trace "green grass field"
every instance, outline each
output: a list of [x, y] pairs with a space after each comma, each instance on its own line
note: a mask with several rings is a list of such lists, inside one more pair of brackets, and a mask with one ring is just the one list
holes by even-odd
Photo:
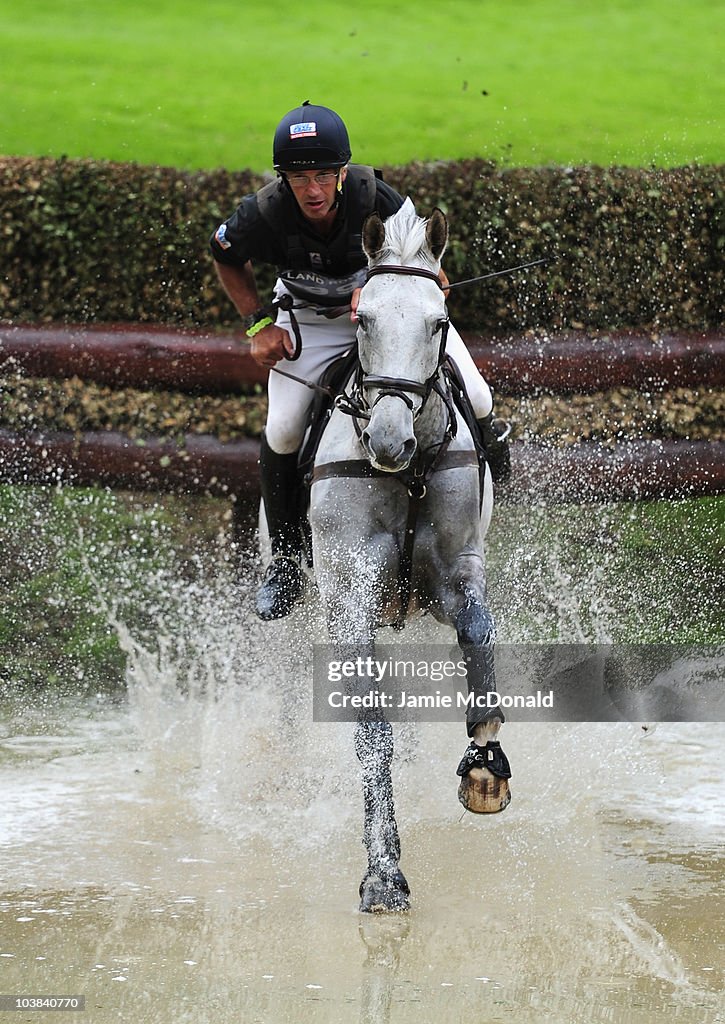
[[448, 0], [444, 4], [359, 0], [357, 4], [202, 0], [0, 0], [0, 153], [9, 154], [87, 156], [198, 168], [269, 168], [271, 131], [282, 113], [307, 98], [336, 107], [350, 125], [355, 160], [377, 164], [481, 156], [516, 165], [586, 163], [674, 166], [685, 162], [720, 163], [725, 157], [722, 116], [725, 106], [722, 36], [724, 4], [715, 0], [602, 0]]

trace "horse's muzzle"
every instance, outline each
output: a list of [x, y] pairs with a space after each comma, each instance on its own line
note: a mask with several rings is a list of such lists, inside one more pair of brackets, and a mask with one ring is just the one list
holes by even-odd
[[408, 438], [402, 443], [394, 439], [386, 443], [374, 442], [366, 428], [361, 435], [362, 442], [372, 465], [379, 470], [392, 473], [400, 472], [408, 467], [415, 453], [417, 445], [415, 437]]
[[413, 427], [414, 420], [411, 404], [405, 401], [400, 401], [398, 394], [387, 394], [381, 396], [373, 405], [368, 423], [360, 436], [367, 455], [374, 467], [382, 471], [393, 473], [400, 472], [408, 467], [415, 453], [417, 445]]

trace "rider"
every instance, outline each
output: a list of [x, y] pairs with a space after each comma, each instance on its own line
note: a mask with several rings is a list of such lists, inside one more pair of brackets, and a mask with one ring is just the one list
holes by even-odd
[[[347, 130], [341, 118], [331, 109], [306, 102], [283, 117], [274, 135], [273, 158], [278, 178], [254, 194], [246, 195], [235, 212], [215, 231], [210, 244], [220, 282], [247, 325], [253, 359], [270, 370], [281, 360], [295, 355], [297, 331], [303, 343], [294, 371], [296, 376], [317, 383], [328, 364], [355, 344], [357, 298], [365, 281], [367, 262], [361, 243], [363, 221], [375, 210], [384, 220], [400, 208], [404, 200], [371, 168], [349, 163], [351, 152]], [[256, 597], [256, 612], [265, 621], [287, 615], [304, 591], [304, 576], [301, 568], [302, 538], [297, 487], [297, 461], [313, 396], [311, 389], [278, 373], [270, 373], [268, 385], [268, 414], [260, 451], [261, 488], [273, 556]], [[450, 326], [446, 349], [459, 367], [480, 426], [493, 479], [503, 479], [508, 475], [509, 453], [501, 421], [493, 420], [491, 392], [456, 330]], [[252, 263], [272, 264], [278, 272], [274, 298], [294, 301], [294, 314], [280, 307], [273, 323], [268, 308], [261, 308]], [[442, 270], [441, 283], [448, 284]]]

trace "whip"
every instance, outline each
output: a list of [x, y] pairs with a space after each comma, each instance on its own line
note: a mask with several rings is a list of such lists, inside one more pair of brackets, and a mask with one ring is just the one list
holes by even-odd
[[474, 283], [501, 276], [548, 262], [556, 258], [552, 256], [549, 256], [502, 270], [467, 279], [442, 286], [445, 291], [472, 283]]

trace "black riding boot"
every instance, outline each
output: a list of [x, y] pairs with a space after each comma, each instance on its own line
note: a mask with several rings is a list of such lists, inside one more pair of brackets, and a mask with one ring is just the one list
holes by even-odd
[[302, 539], [297, 478], [297, 453], [281, 455], [272, 450], [263, 433], [260, 450], [260, 481], [273, 558], [267, 568], [262, 582], [256, 594], [256, 613], [262, 620], [271, 620], [287, 616], [304, 591], [304, 575], [300, 565], [302, 549]]
[[499, 418], [494, 418], [493, 413], [489, 413], [486, 417], [477, 421], [491, 474], [494, 483], [504, 482], [510, 478], [510, 453], [508, 438], [511, 431], [510, 424]]

